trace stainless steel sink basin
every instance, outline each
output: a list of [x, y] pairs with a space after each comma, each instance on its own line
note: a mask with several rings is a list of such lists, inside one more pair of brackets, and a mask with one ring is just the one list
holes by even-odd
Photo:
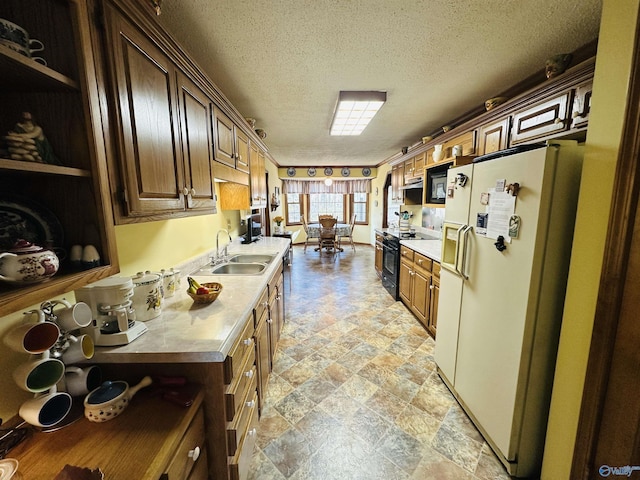
[[262, 273], [267, 267], [265, 263], [244, 263], [231, 262], [227, 263], [223, 263], [212, 267], [210, 271], [213, 275], [225, 274], [230, 275], [254, 275]]
[[238, 254], [232, 256], [229, 260], [229, 262], [236, 263], [257, 263], [266, 264], [270, 263], [273, 259], [275, 255], [265, 254]]

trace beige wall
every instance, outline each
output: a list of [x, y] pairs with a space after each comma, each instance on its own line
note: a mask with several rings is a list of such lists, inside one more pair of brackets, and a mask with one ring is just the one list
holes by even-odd
[[542, 480], [560, 480], [569, 478], [577, 428], [594, 316], [610, 207], [610, 199], [623, 125], [637, 17], [640, 0], [604, 0], [588, 133], [585, 148], [585, 157], [566, 302], [564, 314], [542, 473]]

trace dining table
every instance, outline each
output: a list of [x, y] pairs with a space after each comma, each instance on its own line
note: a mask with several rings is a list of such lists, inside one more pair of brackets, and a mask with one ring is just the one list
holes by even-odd
[[[338, 239], [342, 237], [348, 237], [350, 233], [350, 225], [346, 223], [338, 223], [335, 225], [336, 231], [336, 238]], [[321, 227], [320, 223], [312, 223], [308, 225], [308, 233], [309, 237], [319, 237]], [[339, 246], [338, 248], [341, 252], [345, 250]], [[314, 250], [319, 250], [319, 247]]]

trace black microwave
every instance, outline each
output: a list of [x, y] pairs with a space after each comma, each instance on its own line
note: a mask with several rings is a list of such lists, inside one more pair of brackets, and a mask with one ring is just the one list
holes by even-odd
[[433, 167], [426, 169], [425, 176], [425, 204], [445, 204], [447, 183], [447, 172], [449, 165], [440, 165], [442, 166]]

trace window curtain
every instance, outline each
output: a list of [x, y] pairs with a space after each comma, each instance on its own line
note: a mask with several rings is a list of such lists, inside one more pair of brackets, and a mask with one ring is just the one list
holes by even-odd
[[283, 193], [288, 194], [306, 194], [329, 193], [343, 194], [364, 193], [371, 193], [371, 179], [335, 180], [334, 179], [331, 185], [326, 185], [323, 180], [317, 180], [309, 181], [303, 180], [283, 179]]

